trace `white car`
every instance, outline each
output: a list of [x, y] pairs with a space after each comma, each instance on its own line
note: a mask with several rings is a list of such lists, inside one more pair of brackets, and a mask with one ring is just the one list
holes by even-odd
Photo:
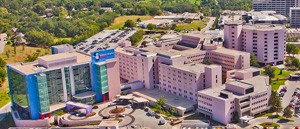
[[125, 108], [131, 108], [131, 106], [130, 105], [126, 105]]
[[107, 106], [116, 106], [118, 104], [114, 103], [111, 103]]

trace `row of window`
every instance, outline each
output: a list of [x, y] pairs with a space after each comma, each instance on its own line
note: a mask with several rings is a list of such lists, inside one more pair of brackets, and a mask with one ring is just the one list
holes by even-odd
[[264, 104], [262, 105], [261, 105], [251, 109], [253, 111], [263, 107], [265, 107], [269, 104]]

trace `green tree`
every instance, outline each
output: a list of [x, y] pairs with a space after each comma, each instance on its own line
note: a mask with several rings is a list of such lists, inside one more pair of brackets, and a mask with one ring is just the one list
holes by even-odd
[[202, 7], [201, 11], [204, 15], [205, 16], [211, 16], [211, 11], [209, 7], [207, 6], [203, 7]]
[[297, 68], [300, 68], [300, 62], [298, 58], [293, 58], [291, 62], [291, 65]]
[[274, 71], [275, 73], [275, 68], [271, 67], [273, 66], [268, 65], [264, 67], [265, 75], [269, 76], [270, 79], [275, 77]]
[[156, 108], [159, 108], [157, 109], [162, 110], [164, 106], [167, 102], [167, 101], [164, 96], [161, 96], [160, 98], [156, 100]]
[[37, 13], [38, 14], [42, 15], [44, 12], [46, 8], [46, 6], [41, 2], [36, 4], [33, 6], [33, 11]]
[[139, 18], [138, 17], [136, 21], [138, 22], [141, 22], [141, 19]]
[[4, 22], [0, 22], [0, 33], [4, 33], [5, 32], [11, 27], [9, 23]]
[[26, 60], [25, 58], [25, 62], [32, 62], [36, 60], [39, 56], [39, 53], [33, 53], [33, 55], [27, 55]]
[[54, 37], [52, 33], [51, 35], [50, 33], [46, 31], [42, 31], [32, 30], [28, 32], [27, 33], [25, 36], [30, 43], [33, 43], [43, 47], [48, 46], [52, 44], [53, 44]]
[[154, 30], [156, 26], [155, 25], [150, 23], [150, 24], [147, 25], [147, 29], [152, 30]]
[[286, 58], [285, 61], [285, 63], [288, 67], [291, 63], [291, 59], [290, 58]]
[[278, 95], [277, 91], [273, 91], [272, 89], [271, 95], [269, 101], [269, 105], [271, 106], [270, 111], [273, 112], [281, 112], [282, 108], [282, 107], [281, 103], [280, 98]]
[[130, 38], [130, 40], [132, 44], [132, 46], [137, 46], [139, 42], [143, 39], [143, 35], [146, 33], [142, 30], [138, 30], [137, 32], [133, 34]]
[[5, 68], [6, 64], [6, 63], [1, 57], [0, 59], [0, 68]]
[[124, 27], [131, 28], [135, 27], [135, 22], [134, 21], [129, 19], [130, 20], [126, 20], [124, 26]]
[[204, 60], [206, 61], [201, 62], [206, 65], [210, 65], [214, 63], [213, 62], [209, 60]]
[[175, 113], [175, 108], [174, 107], [170, 107], [170, 109], [169, 109], [171, 114], [174, 115]]
[[293, 57], [294, 55], [299, 53], [299, 48], [294, 45], [295, 47], [292, 48], [292, 51]]
[[284, 109], [283, 114], [283, 116], [287, 118], [291, 118], [293, 113], [291, 110], [292, 109], [288, 106]]
[[259, 63], [258, 59], [257, 59], [253, 53], [251, 53], [250, 56], [250, 65], [254, 67], [259, 67], [260, 66]]
[[286, 46], [286, 51], [289, 55], [293, 53], [293, 50], [295, 53], [297, 46], [296, 45], [288, 43]]
[[2, 85], [5, 80], [7, 74], [6, 73], [5, 69], [4, 68], [0, 68], [0, 86], [2, 86]]

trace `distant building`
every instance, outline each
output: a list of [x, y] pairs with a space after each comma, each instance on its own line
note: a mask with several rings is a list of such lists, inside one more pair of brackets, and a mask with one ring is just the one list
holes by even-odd
[[269, 64], [271, 65], [276, 64], [283, 64], [285, 55], [286, 41], [286, 29], [284, 25], [280, 25], [264, 24], [243, 25], [239, 22], [235, 21], [227, 21], [227, 24], [225, 24], [224, 31], [224, 46], [227, 48], [232, 49], [249, 52], [249, 53], [253, 53], [260, 63], [264, 65]]
[[300, 28], [300, 7], [292, 7], [294, 8], [290, 8], [290, 23], [292, 28]]
[[[253, 119], [255, 115], [269, 110], [270, 107], [268, 103], [272, 88], [269, 85], [269, 80], [268, 76], [258, 75], [247, 77], [241, 80], [235, 80], [227, 82], [223, 86], [202, 90], [198, 92], [198, 110], [197, 110], [200, 114], [223, 124], [228, 124], [234, 121], [234, 116], [238, 117], [240, 121], [241, 120], [248, 119]], [[247, 72], [242, 74], [255, 74], [250, 72], [250, 73]]]
[[[14, 109], [25, 119], [42, 119], [45, 117], [50, 117], [50, 112], [60, 107], [60, 108], [64, 107], [67, 101], [72, 101], [90, 104], [98, 102], [102, 102], [114, 99], [120, 92], [119, 65], [114, 53], [114, 49], [107, 49], [109, 50], [104, 50], [92, 52], [91, 56], [77, 52], [71, 52], [61, 53], [62, 51], [57, 51], [53, 52], [59, 54], [49, 55], [39, 57], [36, 61], [28, 63], [19, 63], [7, 65], [7, 69], [11, 100], [13, 109]], [[64, 47], [61, 46], [57, 47], [52, 47], [54, 51], [55, 48], [61, 49], [69, 48], [66, 46]]]
[[156, 26], [157, 27], [168, 25], [172, 23], [174, 21], [172, 20], [163, 19], [163, 20], [158, 19], [160, 20], [156, 19], [152, 19], [152, 20], [143, 21], [139, 23], [138, 24], [137, 26], [144, 28], [145, 28], [150, 24], [152, 24]]
[[285, 15], [289, 15], [290, 9], [292, 7], [300, 7], [300, 1], [298, 0], [252, 0], [252, 6], [255, 11], [267, 11], [271, 10], [275, 11], [280, 14]]
[[108, 11], [112, 11], [114, 10], [110, 7], [100, 7], [101, 10]]
[[226, 21], [234, 21], [239, 22], [242, 24], [250, 23], [251, 24], [267, 23], [272, 24], [281, 24], [288, 23], [289, 19], [286, 16], [276, 13], [276, 11], [252, 11], [248, 12], [244, 11], [237, 11], [225, 10], [221, 15], [219, 19], [218, 27], [222, 29], [226, 23]]
[[189, 19], [192, 20], [200, 20], [200, 16], [204, 16], [203, 15], [202, 13], [190, 13], [186, 12], [181, 14], [177, 14], [169, 13], [168, 15], [160, 16], [155, 16], [154, 19], [159, 20], [170, 20], [177, 21]]

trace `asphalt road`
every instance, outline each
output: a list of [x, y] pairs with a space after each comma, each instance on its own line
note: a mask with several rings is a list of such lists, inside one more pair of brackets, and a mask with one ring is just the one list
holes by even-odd
[[204, 32], [210, 29], [214, 23], [214, 22], [216, 18], [217, 17], [207, 17], [209, 18], [209, 22], [207, 24], [205, 28], [201, 29], [201, 34], [202, 34], [206, 33]]

